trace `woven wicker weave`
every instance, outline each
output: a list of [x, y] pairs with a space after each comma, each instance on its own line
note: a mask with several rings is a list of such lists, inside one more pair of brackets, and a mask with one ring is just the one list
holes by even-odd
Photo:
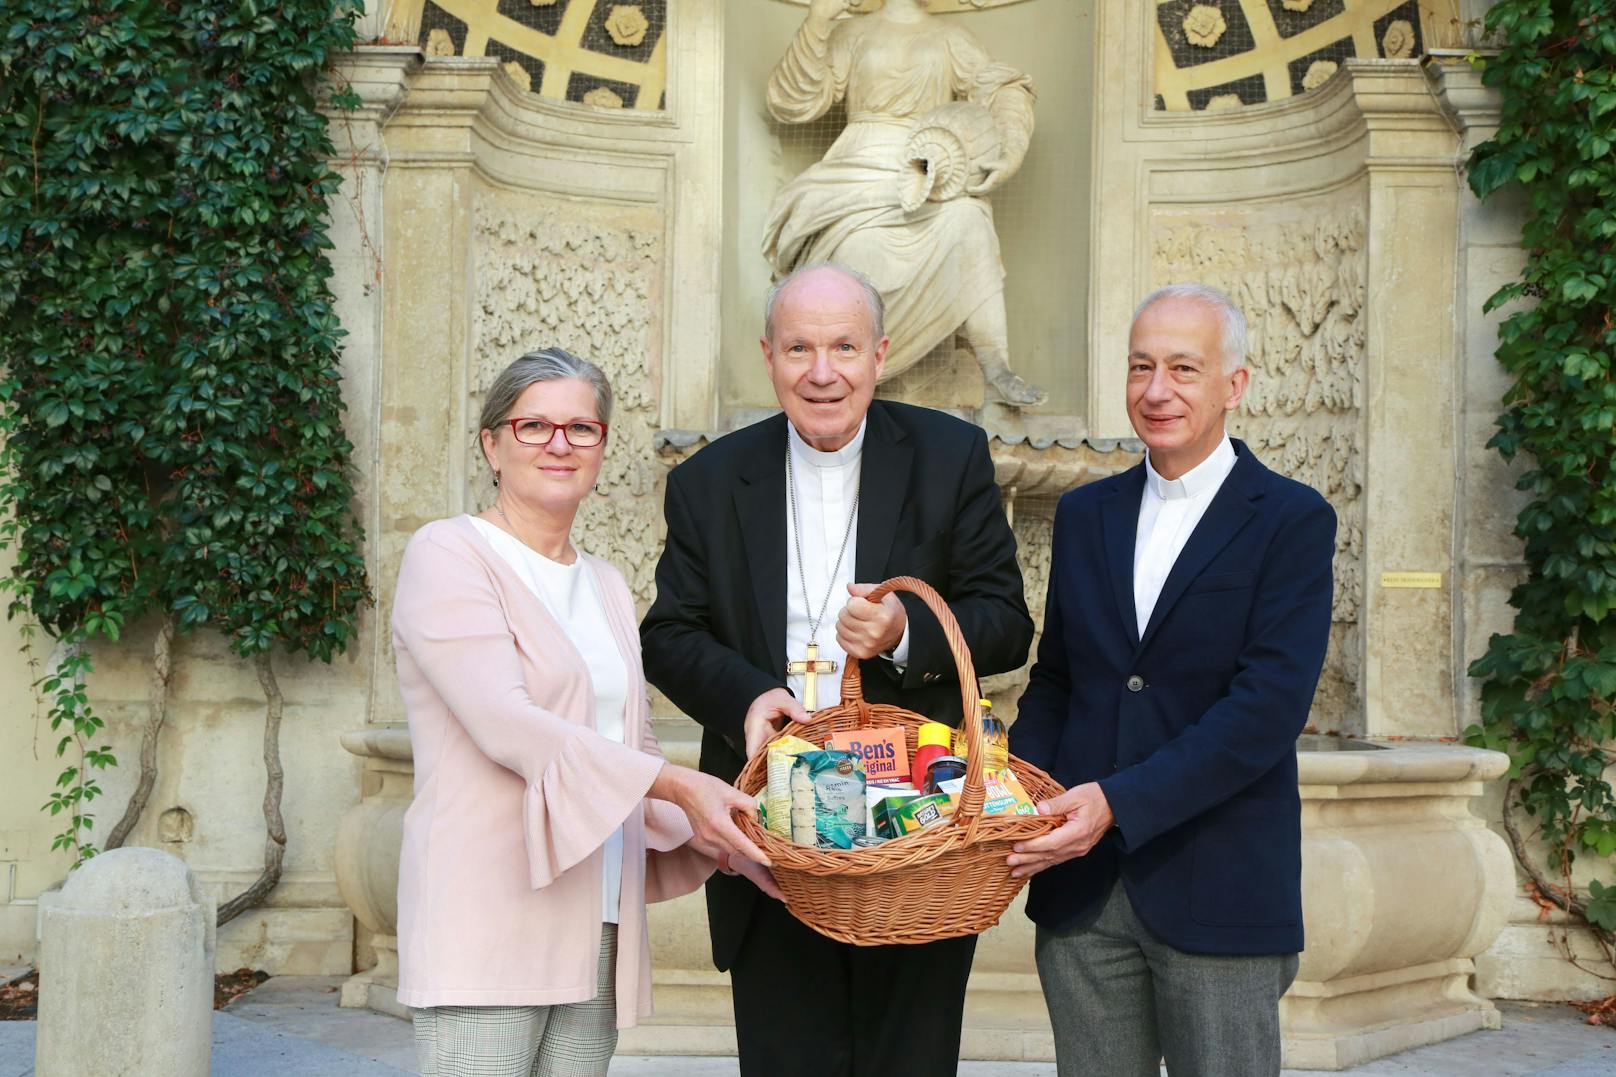
[[[1013, 843], [1050, 832], [1064, 820], [1056, 816], [982, 815], [984, 750], [974, 668], [958, 626], [943, 599], [924, 580], [896, 576], [867, 596], [876, 603], [890, 591], [907, 591], [920, 597], [939, 619], [958, 670], [968, 745], [966, 785], [952, 821], [868, 849], [835, 850], [795, 844], [766, 831], [752, 815], [737, 820], [749, 839], [765, 848], [790, 911], [811, 928], [832, 939], [858, 945], [914, 944], [979, 933], [994, 924], [1027, 880], [1011, 878], [1006, 860]], [[930, 719], [899, 707], [864, 701], [858, 661], [849, 660], [844, 671], [840, 705], [817, 711], [807, 723], [791, 723], [783, 732], [823, 745], [833, 733], [902, 725], [911, 755], [916, 747], [918, 726]], [[1040, 769], [1013, 757], [1010, 765], [1033, 800], [1046, 800], [1064, 790]], [[747, 763], [734, 784], [754, 797], [766, 782], [766, 752], [760, 752]]]

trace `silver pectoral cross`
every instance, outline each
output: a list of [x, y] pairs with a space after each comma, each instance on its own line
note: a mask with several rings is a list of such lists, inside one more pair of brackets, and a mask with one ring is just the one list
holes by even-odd
[[805, 679], [804, 707], [811, 714], [817, 710], [817, 676], [838, 671], [838, 663], [833, 660], [819, 660], [817, 643], [809, 642], [806, 646], [806, 652], [804, 660], [788, 662], [787, 672], [791, 674], [803, 674]]

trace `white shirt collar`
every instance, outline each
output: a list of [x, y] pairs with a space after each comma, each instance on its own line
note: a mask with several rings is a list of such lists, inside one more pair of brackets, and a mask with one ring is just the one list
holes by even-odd
[[1177, 479], [1165, 479], [1156, 472], [1147, 455], [1145, 460], [1147, 489], [1160, 500], [1194, 499], [1216, 492], [1237, 461], [1230, 437], [1226, 434], [1210, 456]]
[[788, 441], [795, 460], [813, 466], [823, 468], [842, 467], [859, 461], [868, 419], [862, 421], [855, 435], [847, 444], [839, 449], [827, 452], [815, 449], [804, 440], [794, 426], [788, 421]]

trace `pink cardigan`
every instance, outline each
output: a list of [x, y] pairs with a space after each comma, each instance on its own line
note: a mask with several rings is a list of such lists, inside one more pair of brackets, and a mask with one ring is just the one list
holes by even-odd
[[644, 905], [694, 891], [713, 870], [713, 862], [684, 846], [692, 833], [682, 812], [669, 803], [643, 799], [664, 762], [651, 730], [631, 594], [617, 569], [586, 554], [630, 678], [624, 745], [594, 733], [592, 689], [583, 660], [558, 624], [464, 516], [430, 523], [413, 535], [402, 560], [392, 621], [398, 673], [413, 745], [416, 795], [405, 817], [399, 886], [400, 1001], [408, 1006], [561, 1004], [594, 998], [601, 927], [602, 845], [620, 824], [624, 829], [616, 989], [618, 1027], [626, 1029], [651, 1012], [650, 957]]

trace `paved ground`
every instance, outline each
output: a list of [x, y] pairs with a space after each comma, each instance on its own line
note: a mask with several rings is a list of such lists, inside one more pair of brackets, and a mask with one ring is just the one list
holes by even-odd
[[[278, 977], [249, 993], [215, 1015], [213, 1077], [394, 1077], [416, 1073], [410, 1030], [406, 1022], [369, 1012], [337, 1009], [336, 978]], [[1616, 1031], [1586, 1025], [1578, 1012], [1568, 1006], [1501, 1003], [1505, 1027], [1499, 1032], [1483, 1032], [1380, 1060], [1346, 1072], [1356, 1077], [1613, 1077], [1616, 1073]], [[612, 1077], [736, 1077], [738, 1070], [733, 1058], [617, 1058], [611, 1068]], [[0, 1077], [31, 1077], [33, 1071], [34, 1023], [0, 1021]], [[1053, 1064], [970, 1062], [961, 1064], [960, 1077], [1055, 1077]], [[1303, 1071], [1287, 1071], [1287, 1077], [1304, 1077]]]

